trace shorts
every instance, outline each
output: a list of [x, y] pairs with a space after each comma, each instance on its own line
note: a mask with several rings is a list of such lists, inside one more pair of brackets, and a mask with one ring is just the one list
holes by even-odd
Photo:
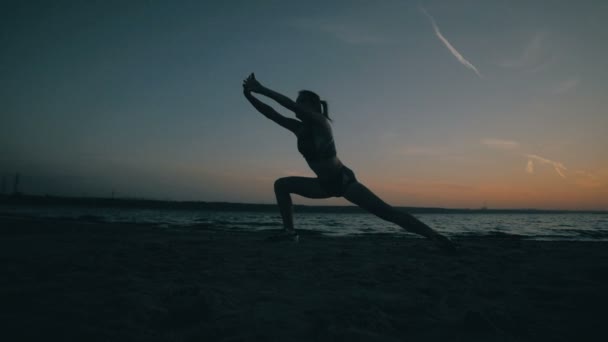
[[329, 194], [334, 197], [339, 197], [343, 196], [346, 189], [350, 184], [357, 182], [354, 172], [346, 166], [342, 166], [340, 170], [334, 175], [330, 177], [326, 178], [319, 178], [320, 184], [322, 188]]

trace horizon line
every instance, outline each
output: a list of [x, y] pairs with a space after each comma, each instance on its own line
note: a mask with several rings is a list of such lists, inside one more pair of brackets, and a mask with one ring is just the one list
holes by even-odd
[[[74, 200], [92, 201], [97, 200], [111, 202], [138, 202], [170, 203], [179, 204], [197, 204], [220, 205], [231, 206], [229, 205], [244, 206], [277, 206], [277, 203], [257, 202], [257, 203], [221, 201], [187, 200], [160, 199], [137, 197], [111, 197], [52, 195], [48, 194], [42, 195], [19, 193], [21, 194], [0, 194], [0, 200], [41, 199]], [[481, 212], [504, 211], [552, 212], [585, 212], [604, 213], [608, 214], [608, 209], [550, 209], [515, 207], [507, 208], [493, 208], [484, 206], [477, 208], [449, 207], [426, 207], [414, 206], [394, 205], [392, 207], [428, 211], [433, 210], [456, 211], [470, 211]], [[294, 204], [295, 207], [318, 208], [355, 208], [366, 211], [354, 204], [338, 205], [321, 205], [299, 204]]]

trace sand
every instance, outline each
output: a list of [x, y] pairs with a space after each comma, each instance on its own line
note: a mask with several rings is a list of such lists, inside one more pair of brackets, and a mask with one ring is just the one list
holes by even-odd
[[312, 231], [302, 231], [300, 244], [263, 241], [274, 231], [252, 232], [237, 230], [220, 230], [205, 225], [179, 230], [142, 225], [110, 224], [78, 221], [0, 217], [0, 262], [2, 273], [0, 284], [0, 338], [5, 341], [61, 340], [66, 341], [487, 341], [539, 341], [605, 340], [608, 297], [608, 242], [552, 242], [530, 241], [508, 236], [462, 238], [457, 240], [462, 249], [458, 255], [444, 254], [427, 241], [413, 237], [378, 234], [347, 237], [326, 237]]

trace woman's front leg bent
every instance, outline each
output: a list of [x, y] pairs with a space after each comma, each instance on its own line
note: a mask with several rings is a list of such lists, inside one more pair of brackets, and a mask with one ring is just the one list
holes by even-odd
[[284, 229], [289, 232], [294, 232], [293, 206], [292, 200], [290, 194], [296, 194], [304, 197], [318, 199], [327, 198], [332, 197], [324, 190], [323, 190], [317, 178], [303, 177], [285, 177], [277, 179], [274, 184], [274, 188], [275, 194], [283, 222]]

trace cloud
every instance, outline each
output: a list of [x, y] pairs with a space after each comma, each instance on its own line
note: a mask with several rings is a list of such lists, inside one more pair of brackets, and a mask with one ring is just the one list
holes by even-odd
[[597, 188], [602, 187], [605, 183], [596, 175], [586, 171], [582, 170], [576, 170], [575, 174], [577, 178], [575, 182], [579, 186], [587, 188]]
[[579, 86], [580, 80], [578, 77], [576, 77], [558, 83], [552, 88], [552, 92], [555, 94], [563, 94], [569, 92]]
[[482, 139], [481, 142], [482, 144], [487, 146], [491, 148], [510, 150], [519, 147], [519, 143], [515, 141], [506, 140], [490, 138], [486, 138], [488, 139]]
[[541, 46], [544, 36], [541, 32], [536, 32], [532, 37], [526, 45], [523, 50], [520, 56], [513, 58], [504, 60], [498, 63], [501, 66], [507, 68], [521, 68], [529, 66], [539, 59], [541, 54]]
[[423, 189], [423, 191], [427, 190], [452, 191], [470, 191], [475, 189], [475, 187], [471, 185], [454, 183], [441, 181], [434, 181], [415, 179], [401, 178], [393, 180], [394, 184], [411, 190], [415, 190], [415, 188]]
[[527, 163], [526, 170], [527, 173], [533, 174], [534, 172], [534, 166], [533, 161], [529, 159]]
[[505, 59], [499, 62], [498, 65], [505, 68], [516, 69], [533, 69], [533, 71], [538, 70], [548, 63], [551, 57], [547, 55], [543, 49], [543, 43], [545, 39], [545, 34], [542, 32], [536, 32], [530, 39], [519, 56]]
[[[567, 171], [567, 169], [561, 162], [557, 162], [534, 154], [523, 154], [523, 157], [527, 158], [527, 163], [525, 169], [526, 172], [530, 174], [535, 174], [535, 163], [540, 164], [544, 164], [552, 166], [553, 168], [559, 176], [565, 179], [566, 177], [565, 171]], [[517, 148], [521, 145], [517, 142], [508, 140], [494, 139], [481, 139], [481, 144], [494, 149], [508, 150], [512, 150]]]
[[463, 57], [461, 53], [459, 53], [453, 45], [443, 36], [434, 19], [425, 9], [421, 7], [420, 9], [429, 19], [436, 35], [439, 39], [446, 47], [459, 62], [476, 73], [478, 77], [483, 78], [481, 74], [475, 66]]
[[392, 40], [380, 34], [373, 32], [373, 30], [358, 23], [350, 23], [334, 18], [332, 20], [320, 18], [300, 18], [291, 23], [292, 26], [307, 31], [319, 31], [323, 33], [328, 34], [345, 43], [355, 45], [374, 45], [390, 43], [393, 41]]
[[528, 158], [528, 164], [525, 170], [531, 170], [533, 171], [528, 173], [533, 173], [534, 167], [533, 163], [535, 161], [542, 164], [546, 164], [551, 165], [560, 177], [566, 178], [564, 171], [568, 170], [562, 163], [551, 160], [537, 155], [531, 154], [524, 155]]
[[394, 148], [394, 153], [399, 156], [403, 156], [409, 158], [418, 158], [448, 162], [462, 162], [466, 159], [461, 152], [457, 150], [452, 146], [411, 146], [403, 146]]
[[443, 150], [439, 148], [435, 147], [413, 146], [407, 146], [400, 151], [402, 155], [413, 156], [437, 156], [442, 154]]

